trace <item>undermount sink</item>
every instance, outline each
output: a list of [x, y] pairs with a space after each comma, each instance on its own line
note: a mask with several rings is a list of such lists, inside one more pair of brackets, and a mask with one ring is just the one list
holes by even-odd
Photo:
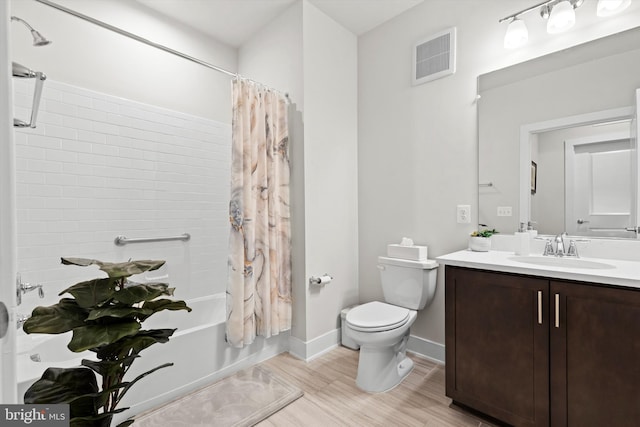
[[558, 257], [523, 256], [509, 257], [510, 260], [518, 262], [542, 266], [571, 268], [588, 269], [613, 269], [616, 267], [610, 264], [594, 261], [576, 258]]

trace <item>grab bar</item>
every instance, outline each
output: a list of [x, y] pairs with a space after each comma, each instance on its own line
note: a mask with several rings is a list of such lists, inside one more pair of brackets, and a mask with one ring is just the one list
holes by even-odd
[[36, 78], [33, 100], [32, 109], [30, 122], [28, 123], [22, 120], [14, 118], [13, 123], [14, 127], [24, 128], [28, 127], [35, 128], [42, 92], [44, 81], [46, 79], [46, 75], [39, 71], [34, 71], [22, 65], [12, 61], [12, 73], [13, 77], [22, 78]]
[[191, 237], [189, 233], [183, 233], [182, 235], [178, 236], [163, 237], [147, 238], [128, 238], [121, 235], [116, 237], [114, 241], [115, 245], [122, 246], [131, 243], [149, 243], [153, 242], [174, 241], [178, 240], [185, 241], [189, 241]]

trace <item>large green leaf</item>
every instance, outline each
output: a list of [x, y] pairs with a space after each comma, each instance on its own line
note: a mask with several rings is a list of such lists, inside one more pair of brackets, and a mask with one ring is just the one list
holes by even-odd
[[135, 274], [139, 274], [148, 271], [156, 270], [166, 263], [162, 260], [140, 260], [115, 263], [104, 262], [92, 259], [78, 258], [63, 258], [61, 260], [62, 264], [69, 265], [85, 266], [94, 265], [98, 265], [101, 270], [107, 273], [110, 278], [119, 278], [128, 277]]
[[132, 275], [139, 274], [149, 271], [157, 270], [165, 264], [165, 261], [161, 260], [135, 260], [137, 261], [132, 261], [117, 263], [103, 263], [100, 267], [101, 270], [107, 273], [109, 277], [117, 278], [128, 277]]
[[127, 357], [116, 360], [104, 360], [96, 361], [85, 359], [81, 360], [81, 364], [91, 369], [103, 377], [110, 376], [116, 374], [118, 371], [123, 369], [123, 366], [128, 366], [132, 364], [133, 360], [141, 356], [137, 355], [134, 355]]
[[74, 296], [77, 302], [81, 307], [92, 308], [103, 305], [110, 300], [116, 291], [116, 287], [118, 284], [118, 280], [111, 278], [100, 278], [78, 283], [62, 291], [59, 295], [66, 293], [69, 293]]
[[145, 319], [153, 313], [152, 309], [144, 308], [131, 307], [128, 305], [124, 306], [109, 306], [93, 310], [88, 314], [87, 320], [94, 320], [106, 317], [121, 318], [132, 318], [130, 319], [139, 318], [137, 319], [143, 318]]
[[85, 320], [88, 314], [88, 310], [79, 306], [74, 299], [64, 298], [54, 305], [46, 307], [36, 307], [32, 312], [32, 316], [24, 323], [23, 328], [26, 333], [36, 333], [57, 334], [67, 332], [77, 327], [85, 325]]
[[139, 302], [152, 300], [162, 295], [172, 296], [175, 288], [169, 288], [167, 284], [159, 283], [149, 283], [147, 284], [141, 284], [127, 287], [118, 291], [114, 295], [114, 299], [123, 304], [134, 304]]
[[92, 370], [82, 367], [76, 367], [72, 368], [49, 368], [43, 373], [42, 377], [29, 387], [25, 393], [24, 398], [24, 402], [28, 404], [68, 403], [70, 407], [71, 416], [89, 416], [97, 412], [97, 407], [94, 399], [90, 395], [98, 392], [98, 387], [95, 375]]
[[170, 336], [174, 333], [176, 329], [155, 329], [153, 330], [140, 330], [135, 335], [127, 337], [97, 350], [95, 355], [100, 359], [105, 359], [113, 357], [122, 358], [131, 354], [137, 354], [146, 348], [157, 343], [165, 343], [169, 341]]
[[94, 265], [94, 264], [99, 266], [103, 265], [103, 262], [93, 259], [80, 258], [66, 257], [62, 257], [60, 262], [64, 265], [68, 265], [85, 266]]
[[149, 310], [152, 312], [148, 315], [144, 316], [138, 316], [139, 321], [143, 322], [145, 320], [153, 314], [165, 310], [185, 310], [191, 313], [192, 309], [186, 305], [185, 301], [180, 301], [165, 299], [156, 299], [158, 300], [145, 301], [141, 308]]
[[67, 347], [74, 352], [79, 352], [111, 344], [126, 336], [131, 336], [136, 334], [140, 328], [140, 324], [136, 321], [130, 321], [126, 322], [100, 325], [91, 325], [75, 328], [73, 331], [73, 336]]

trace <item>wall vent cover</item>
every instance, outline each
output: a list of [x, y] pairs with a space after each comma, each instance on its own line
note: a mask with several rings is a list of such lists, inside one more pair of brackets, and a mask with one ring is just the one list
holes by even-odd
[[412, 81], [413, 85], [417, 85], [455, 73], [456, 28], [453, 27], [446, 30], [421, 40], [414, 45], [413, 56]]

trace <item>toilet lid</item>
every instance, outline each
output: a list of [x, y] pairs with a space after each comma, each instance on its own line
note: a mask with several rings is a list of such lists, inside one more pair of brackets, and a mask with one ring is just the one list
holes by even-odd
[[346, 316], [346, 320], [349, 326], [355, 330], [372, 332], [383, 331], [398, 328], [408, 321], [410, 310], [406, 308], [396, 306], [376, 301], [374, 301], [356, 307], [349, 311]]

